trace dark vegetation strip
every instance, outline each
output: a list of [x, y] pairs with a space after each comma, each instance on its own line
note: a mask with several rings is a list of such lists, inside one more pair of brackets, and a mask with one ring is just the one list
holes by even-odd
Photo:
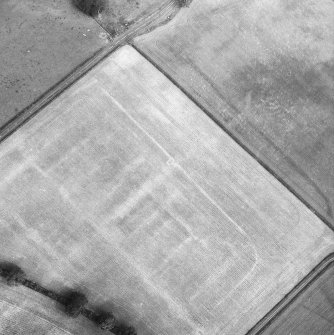
[[78, 291], [70, 290], [63, 294], [58, 293], [48, 289], [29, 279], [27, 277], [23, 270], [15, 264], [3, 262], [4, 263], [0, 263], [0, 275], [7, 285], [14, 286], [22, 285], [23, 286], [47, 297], [55, 301], [61, 306], [61, 310], [66, 313], [70, 317], [75, 318], [81, 315], [93, 322], [99, 329], [118, 335], [136, 335], [137, 333], [135, 329], [117, 321], [112, 313], [101, 310], [97, 312], [87, 308], [88, 301], [84, 294]]

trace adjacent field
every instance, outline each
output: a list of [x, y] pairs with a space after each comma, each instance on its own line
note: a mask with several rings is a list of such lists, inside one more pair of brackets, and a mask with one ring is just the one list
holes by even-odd
[[131, 47], [123, 47], [100, 64], [0, 145], [0, 226], [0, 255], [6, 260], [16, 262], [36, 281], [54, 290], [62, 290], [64, 286], [81, 287], [93, 304], [117, 311], [119, 317], [136, 326], [140, 334], [192, 335], [243, 334], [251, 327], [301, 279], [333, 249], [334, 238], [332, 232], [310, 211], [215, 124], [178, 89]]
[[333, 307], [334, 295], [334, 284], [333, 280], [334, 272], [334, 263], [309, 287], [280, 315], [275, 319], [272, 322], [268, 328], [262, 333], [266, 335], [285, 335], [291, 333], [295, 335], [312, 335], [314, 334], [325, 335], [334, 333], [334, 311]]
[[91, 18], [81, 13], [71, 4], [71, 0], [27, 0], [23, 1], [15, 0], [0, 0], [0, 7], [0, 128], [4, 125], [56, 84], [100, 49], [107, 44], [107, 36], [103, 29]]
[[333, 206], [334, 201], [334, 2], [330, 0], [317, 1], [313, 0], [294, 1], [282, 0], [249, 0], [245, 1], [231, 0], [194, 0], [189, 9], [182, 10], [169, 25], [136, 39], [135, 45], [171, 77], [245, 146], [324, 217], [334, 226]]

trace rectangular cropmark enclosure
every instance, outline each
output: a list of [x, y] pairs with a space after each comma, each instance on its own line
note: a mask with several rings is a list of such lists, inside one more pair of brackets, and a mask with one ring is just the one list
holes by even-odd
[[0, 186], [0, 252], [3, 257], [15, 261], [34, 279], [50, 289], [58, 290], [65, 285], [84, 287], [90, 301], [97, 305], [111, 305], [142, 334], [191, 335], [244, 334], [281, 299], [292, 287], [333, 250], [334, 235], [319, 219], [223, 131], [158, 70], [131, 47], [125, 46], [112, 54], [62, 94], [0, 145], [0, 168], [2, 175]]

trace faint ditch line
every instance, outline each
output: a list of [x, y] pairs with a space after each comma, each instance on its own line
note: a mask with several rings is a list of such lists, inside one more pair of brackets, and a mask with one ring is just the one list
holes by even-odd
[[210, 195], [192, 178], [189, 174], [171, 155], [168, 151], [140, 125], [127, 111], [113, 96], [108, 93], [110, 92], [105, 91], [116, 106], [120, 107], [119, 108], [152, 142], [173, 162], [175, 167], [180, 169], [183, 174], [206, 199], [221, 213], [223, 217], [224, 217], [233, 225], [238, 232], [248, 240], [253, 250], [255, 257], [255, 263], [257, 263], [260, 259], [256, 248], [254, 244], [251, 240], [249, 236], [239, 224], [233, 220], [233, 218], [228, 215]]

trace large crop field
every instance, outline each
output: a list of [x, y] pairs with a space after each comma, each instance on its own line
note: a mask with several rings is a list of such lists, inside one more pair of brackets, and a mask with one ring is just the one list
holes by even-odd
[[[139, 334], [193, 335], [244, 334], [300, 280], [334, 249], [334, 236], [327, 226], [229, 136], [180, 90], [132, 47], [127, 46], [119, 49], [72, 86], [8, 138], [0, 145], [0, 168], [2, 172], [0, 187], [1, 256], [21, 266], [32, 279], [53, 290], [60, 291], [65, 287], [82, 289], [93, 305], [116, 311], [117, 317], [126, 320], [137, 328]], [[4, 296], [1, 307], [6, 309], [6, 318], [33, 310], [31, 293], [26, 294], [23, 288], [17, 288]], [[26, 312], [5, 305], [16, 299], [17, 291], [22, 289], [20, 307], [27, 298]], [[55, 325], [59, 322], [46, 311], [34, 312]], [[58, 330], [48, 325], [51, 334], [63, 334]], [[62, 328], [71, 332], [72, 324], [63, 323]]]

